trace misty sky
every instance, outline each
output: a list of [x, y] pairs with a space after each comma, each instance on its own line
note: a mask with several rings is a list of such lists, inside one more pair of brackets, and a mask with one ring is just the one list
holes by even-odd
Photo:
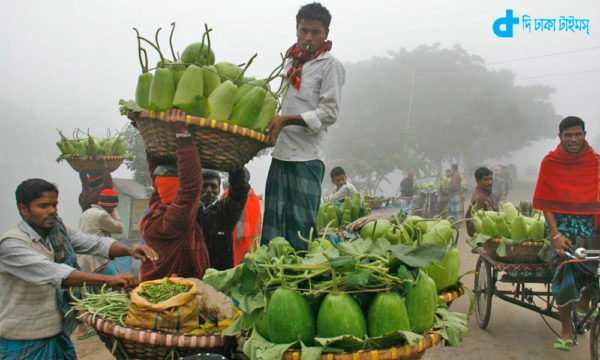
[[[57, 163], [53, 160], [58, 156], [56, 127], [70, 134], [76, 126], [103, 137], [107, 128], [122, 129], [127, 120], [118, 114], [119, 98], [132, 99], [140, 69], [133, 26], [137, 27], [145, 37], [153, 38], [155, 29], [162, 26], [161, 43], [164, 54], [168, 55], [168, 36], [171, 21], [178, 23], [173, 43], [182, 52], [187, 44], [201, 40], [205, 21], [213, 30], [211, 38], [217, 61], [244, 62], [255, 53], [259, 55], [247, 73], [258, 77], [265, 76], [279, 63], [279, 53], [285, 51], [295, 40], [295, 14], [304, 1], [227, 1], [108, 1], [26, 1], [4, 0], [0, 6], [0, 45], [2, 52], [0, 59], [0, 101], [3, 118], [0, 127], [0, 166], [3, 171], [0, 189], [0, 224], [4, 230], [18, 219], [14, 198], [14, 189], [23, 179], [40, 177], [57, 183], [60, 189], [60, 213], [69, 224], [77, 225], [80, 210], [76, 200], [80, 189], [78, 176], [65, 162]], [[468, 0], [438, 1], [429, 0], [409, 1], [376, 0], [366, 1], [323, 1], [333, 15], [329, 38], [333, 43], [332, 53], [345, 62], [355, 62], [377, 56], [387, 56], [388, 50], [413, 49], [419, 45], [439, 42], [444, 48], [459, 44], [471, 54], [482, 56], [491, 69], [509, 69], [515, 72], [517, 85], [549, 85], [557, 88], [552, 100], [559, 115], [579, 115], [587, 122], [589, 140], [600, 134], [600, 35], [600, 2], [589, 0], [565, 1], [561, 0], [495, 1]], [[513, 9], [516, 17], [526, 14], [534, 18], [555, 18], [570, 16], [590, 19], [590, 34], [557, 32], [523, 32], [520, 24], [516, 27], [514, 38], [498, 38], [492, 31], [493, 20], [504, 15], [506, 9]], [[509, 160], [535, 165], [557, 143], [553, 138], [519, 152]], [[262, 194], [270, 157], [251, 162], [252, 185]], [[130, 177], [129, 172], [123, 167], [114, 173], [114, 177]], [[565, 54], [518, 61], [505, 61], [567, 52]], [[151, 65], [159, 59], [153, 52]], [[344, 126], [342, 117], [335, 126]]]

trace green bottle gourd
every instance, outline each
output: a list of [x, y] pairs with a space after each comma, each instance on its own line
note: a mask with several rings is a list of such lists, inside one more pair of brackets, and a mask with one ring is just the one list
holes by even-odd
[[514, 217], [511, 223], [510, 229], [511, 233], [511, 239], [514, 240], [520, 240], [524, 239], [528, 237], [526, 224], [523, 216], [517, 215], [518, 216]]
[[344, 226], [346, 226], [352, 222], [351, 211], [350, 209], [345, 209], [343, 214], [342, 217], [341, 225]]
[[435, 311], [437, 307], [437, 291], [435, 283], [423, 270], [419, 269], [419, 274], [412, 289], [406, 298], [406, 307], [412, 331], [416, 333], [422, 333], [432, 327], [434, 321]]
[[229, 118], [233, 107], [233, 101], [236, 90], [237, 92], [237, 87], [229, 80], [220, 84], [208, 97], [209, 117], [219, 121], [229, 122]]
[[176, 90], [181, 79], [186, 71], [186, 67], [181, 60], [176, 60], [169, 64], [169, 68], [171, 72], [173, 82]]
[[150, 110], [157, 111], [165, 111], [171, 109], [174, 103], [172, 103], [175, 90], [170, 70], [166, 68], [157, 68], [151, 84], [149, 98], [149, 104]]
[[256, 121], [261, 110], [266, 94], [266, 90], [260, 87], [256, 87], [251, 90], [238, 101], [234, 106], [230, 116], [230, 120], [242, 127], [251, 128], [255, 127]]
[[211, 48], [209, 52], [207, 44], [203, 44], [202, 42], [197, 42], [189, 45], [185, 48], [181, 55], [181, 61], [185, 64], [190, 64], [197, 63], [201, 65], [213, 65], [215, 60], [215, 55]]
[[367, 319], [368, 329], [368, 333], [370, 337], [377, 337], [397, 331], [409, 331], [410, 327], [409, 320], [404, 300], [396, 291], [378, 293], [372, 301], [369, 307]]
[[235, 97], [235, 101], [236, 103], [246, 94], [251, 90], [257, 86], [261, 87], [265, 85], [265, 81], [263, 80], [252, 80], [247, 83], [246, 83], [239, 87]]
[[275, 111], [277, 107], [278, 103], [276, 99], [272, 95], [268, 94], [265, 97], [262, 107], [258, 115], [253, 129], [260, 132], [264, 132], [275, 116]]
[[338, 219], [336, 211], [334, 207], [335, 206], [329, 206], [327, 207], [326, 216], [326, 221], [329, 228], [335, 228], [339, 227]]
[[190, 115], [199, 116], [207, 116], [207, 102], [204, 96], [203, 69], [195, 65], [190, 65], [185, 71], [179, 83], [173, 99], [173, 106], [183, 110]]
[[145, 109], [150, 109], [149, 103], [149, 99], [150, 89], [153, 78], [152, 73], [147, 72], [139, 75], [138, 82], [136, 88], [136, 96], [135, 94], [136, 103], [141, 107]]
[[311, 308], [306, 299], [295, 290], [283, 288], [277, 288], [269, 300], [266, 313], [266, 318], [268, 330], [269, 338], [273, 343], [282, 344], [294, 342], [300, 339], [305, 345], [311, 345], [315, 334], [315, 322], [314, 315]]
[[221, 81], [232, 80], [237, 80], [242, 73], [243, 69], [236, 65], [228, 62], [220, 62], [214, 65], [218, 72], [221, 77]]
[[124, 136], [118, 136], [114, 141], [111, 148], [110, 154], [113, 155], [125, 155], [125, 154], [127, 150], [127, 147]]
[[208, 66], [202, 66], [203, 72], [204, 92], [204, 96], [207, 97], [221, 84], [220, 76], [217, 73], [216, 68], [212, 65]]
[[326, 210], [326, 206], [323, 204], [319, 206], [319, 207], [317, 215], [317, 220], [316, 224], [318, 229], [322, 229], [325, 228], [326, 224], [326, 213], [325, 215]]

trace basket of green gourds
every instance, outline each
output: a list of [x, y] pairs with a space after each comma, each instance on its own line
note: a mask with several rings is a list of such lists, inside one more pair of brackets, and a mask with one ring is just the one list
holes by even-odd
[[101, 172], [105, 166], [112, 172], [118, 168], [125, 159], [127, 148], [124, 137], [119, 135], [112, 137], [109, 132], [107, 137], [102, 139], [88, 133], [86, 136], [78, 137], [78, 133], [82, 130], [77, 129], [73, 139], [67, 138], [59, 129], [60, 139], [56, 143], [61, 152], [56, 161], [66, 160], [76, 172], [94, 173]]
[[[239, 65], [224, 61], [215, 63], [215, 55], [211, 45], [209, 33], [211, 29], [206, 26], [202, 41], [189, 44], [180, 55], [174, 50], [172, 41], [175, 24], [173, 22], [169, 43], [171, 48], [172, 60], [167, 59], [162, 53], [158, 42], [160, 28], [155, 35], [155, 42], [142, 37], [136, 29], [139, 56], [142, 73], [138, 79], [134, 100], [120, 102], [122, 114], [127, 116], [139, 130], [149, 153], [154, 157], [168, 162], [176, 160], [176, 136], [164, 120], [164, 113], [172, 108], [185, 111], [188, 128], [196, 141], [203, 167], [226, 171], [238, 169], [253, 158], [261, 150], [270, 146], [270, 138], [265, 132], [273, 117], [277, 116], [278, 98], [285, 89], [273, 90], [268, 83], [280, 77], [283, 61], [265, 79], [257, 79], [246, 75], [249, 66], [257, 55], [253, 55], [245, 64]], [[148, 65], [148, 55], [142, 44], [148, 45], [154, 49], [160, 58], [153, 73]]]

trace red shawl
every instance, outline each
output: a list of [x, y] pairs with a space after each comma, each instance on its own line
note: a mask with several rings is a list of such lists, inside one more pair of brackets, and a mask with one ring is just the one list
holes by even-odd
[[318, 56], [327, 51], [330, 51], [332, 47], [332, 41], [326, 41], [317, 48], [314, 52], [306, 52], [301, 49], [296, 43], [286, 51], [285, 57], [293, 59], [293, 63], [287, 73], [287, 76], [291, 84], [294, 88], [299, 89], [301, 84], [301, 77], [303, 64], [310, 60], [317, 58]]
[[583, 149], [576, 154], [567, 153], [560, 143], [556, 149], [545, 156], [541, 165], [533, 200], [533, 208], [554, 213], [596, 215], [596, 225], [598, 225], [600, 210], [600, 156], [585, 142]]

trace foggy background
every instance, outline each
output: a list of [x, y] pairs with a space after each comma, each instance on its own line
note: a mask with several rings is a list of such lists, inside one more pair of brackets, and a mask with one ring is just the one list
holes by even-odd
[[[103, 137], [107, 128], [120, 129], [129, 122], [118, 113], [118, 99], [133, 99], [140, 68], [137, 55], [137, 42], [132, 27], [137, 27], [143, 36], [152, 39], [158, 26], [163, 28], [160, 38], [164, 53], [168, 53], [168, 36], [171, 21], [177, 23], [174, 39], [175, 48], [181, 52], [189, 43], [200, 41], [206, 23], [212, 28], [211, 39], [217, 62], [243, 63], [255, 53], [259, 54], [246, 74], [264, 78], [279, 62], [280, 54], [295, 42], [295, 15], [299, 7], [309, 1], [110, 1], [22, 1], [4, 0], [0, 6], [0, 45], [2, 52], [0, 59], [0, 108], [2, 119], [0, 126], [0, 167], [3, 175], [0, 181], [0, 227], [5, 230], [19, 219], [14, 200], [14, 190], [21, 181], [33, 177], [40, 177], [56, 183], [60, 190], [60, 215], [70, 224], [77, 226], [80, 213], [77, 197], [81, 189], [77, 173], [65, 162], [54, 162], [58, 155], [56, 127], [62, 129], [68, 137], [76, 127]], [[600, 1], [512, 1], [442, 0], [400, 1], [381, 0], [361, 1], [321, 1], [333, 15], [328, 39], [333, 41], [332, 53], [346, 64], [347, 76], [344, 95], [361, 92], [351, 81], [354, 69], [376, 57], [390, 58], [390, 52], [413, 51], [420, 46], [432, 46], [438, 42], [439, 49], [451, 49], [457, 44], [470, 55], [480, 57], [486, 71], [510, 70], [514, 75], [514, 86], [549, 86], [555, 89], [549, 98], [559, 119], [568, 115], [580, 116], [586, 122], [589, 141], [600, 147], [600, 105], [598, 99], [600, 89]], [[505, 9], [514, 9], [516, 17], [527, 14], [534, 18], [557, 18], [561, 16], [590, 19], [590, 34], [558, 32], [523, 32], [520, 24], [515, 27], [514, 38], [499, 38], [491, 31], [494, 20], [505, 15]], [[535, 182], [537, 165], [545, 154], [557, 145], [557, 122], [552, 119], [540, 131], [546, 138], [517, 151], [500, 153], [487, 161], [491, 164], [513, 162], [519, 167], [519, 179]], [[251, 184], [259, 195], [263, 193], [270, 157], [266, 156], [250, 162]], [[357, 116], [344, 109], [366, 107], [374, 101], [372, 92], [365, 92], [358, 103], [342, 103], [342, 113], [328, 136], [345, 131], [345, 117]], [[398, 186], [400, 172], [390, 175], [391, 183], [378, 190], [383, 195], [391, 196]], [[368, 142], [378, 143], [378, 137], [359, 137], [348, 138], [346, 146]], [[394, 112], [393, 107], [386, 116], [391, 121], [406, 121], [407, 112]], [[123, 165], [112, 177], [131, 177], [131, 173]], [[364, 118], [364, 124], [352, 122], [353, 129], [368, 129], [370, 118]], [[421, 104], [427, 104], [427, 94], [419, 94]], [[152, 65], [159, 58], [150, 50]], [[381, 91], [395, 92], [393, 84]], [[457, 142], [470, 142], [470, 138], [456, 138]], [[327, 169], [336, 166], [325, 159]], [[434, 133], [440, 129], [433, 125], [430, 132]], [[323, 185], [330, 183], [327, 173]], [[415, 83], [423, 77], [417, 73]]]

